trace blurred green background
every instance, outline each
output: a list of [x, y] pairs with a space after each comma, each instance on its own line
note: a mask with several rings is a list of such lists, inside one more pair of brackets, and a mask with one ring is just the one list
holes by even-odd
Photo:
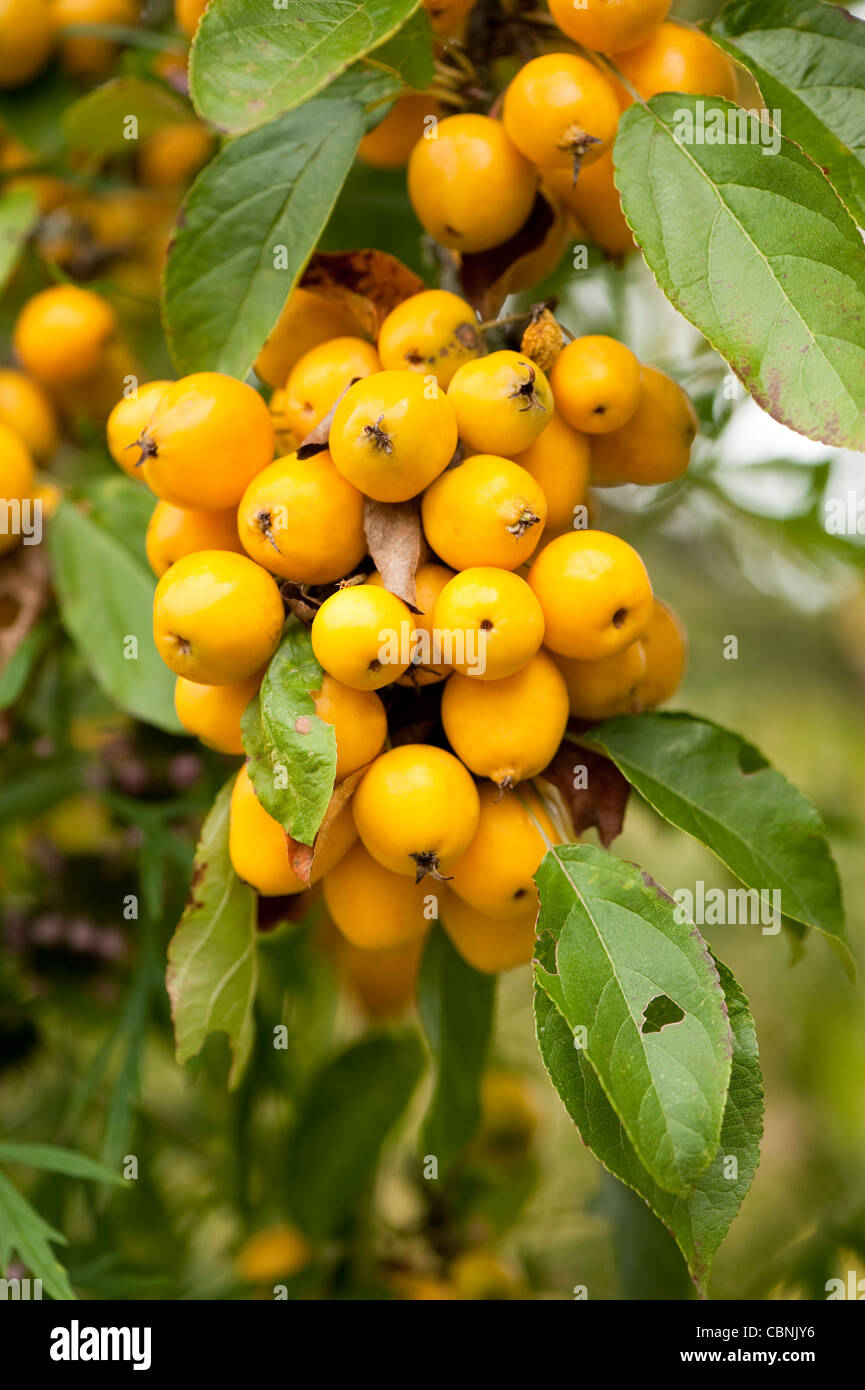
[[[287, 925], [262, 938], [258, 1046], [248, 1077], [235, 1094], [226, 1090], [227, 1050], [217, 1037], [185, 1071], [175, 1064], [163, 977], [166, 944], [181, 912], [199, 822], [233, 763], [116, 715], [51, 615], [22, 700], [0, 716], [0, 874], [3, 914], [0, 966], [0, 1136], [65, 1144], [116, 1165], [134, 1154], [139, 1177], [120, 1192], [13, 1165], [4, 1170], [70, 1244], [60, 1254], [81, 1297], [228, 1298], [270, 1296], [269, 1280], [250, 1277], [237, 1255], [251, 1234], [289, 1219], [285, 1172], [290, 1130], [317, 1068], [370, 1025], [356, 998], [343, 986], [321, 921]], [[863, 458], [822, 449], [775, 425], [730, 386], [723, 364], [668, 307], [642, 264], [608, 267], [593, 253], [588, 272], [564, 267], [520, 304], [555, 295], [561, 319], [574, 331], [613, 331], [690, 388], [705, 428], [689, 478], [647, 499], [626, 488], [600, 498], [600, 523], [632, 539], [646, 559], [657, 593], [676, 607], [690, 632], [691, 668], [674, 707], [705, 715], [743, 734], [820, 807], [843, 878], [853, 950], [865, 962], [863, 826], [865, 822], [865, 598], [862, 537], [829, 537], [823, 524], [825, 500], [863, 487]], [[582, 1285], [591, 1298], [689, 1297], [689, 1282], [665, 1232], [596, 1162], [580, 1140], [543, 1073], [533, 1036], [529, 967], [501, 979], [491, 1066], [522, 1081], [523, 1101], [538, 1122], [516, 1135], [496, 1135], [491, 1119], [444, 1192], [433, 1197], [417, 1174], [415, 1137], [430, 1085], [426, 1079], [384, 1155], [374, 1190], [289, 1285], [292, 1295], [381, 1298], [404, 1295], [403, 1273], [438, 1277], [442, 1262], [464, 1248], [492, 1251], [509, 1295], [566, 1300]], [[742, 982], [756, 1020], [767, 1096], [761, 1169], [716, 1262], [711, 1291], [714, 1298], [824, 1297], [827, 1278], [865, 1271], [865, 1001], [823, 938], [764, 937], [756, 927], [705, 927], [708, 942]], [[327, 248], [376, 244], [429, 273], [405, 198], [402, 177], [357, 169], [321, 243]], [[715, 859], [633, 800], [615, 852], [646, 867], [668, 890], [732, 884]], [[135, 300], [107, 281], [136, 351], [154, 377], [168, 366], [153, 302]], [[56, 461], [57, 475], [73, 485], [113, 470], [97, 432], [86, 433]], [[20, 270], [2, 308], [3, 351], [18, 307], [44, 274], [32, 258]], [[288, 1050], [276, 1053], [268, 1041], [278, 1023], [287, 1027]], [[121, 903], [129, 892], [139, 896], [138, 920], [124, 920]], [[696, 0], [678, 12], [705, 18], [713, 7]], [[723, 658], [729, 636], [738, 639], [738, 660]]]

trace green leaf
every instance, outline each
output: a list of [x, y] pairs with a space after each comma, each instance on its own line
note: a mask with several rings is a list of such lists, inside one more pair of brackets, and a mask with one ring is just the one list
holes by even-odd
[[192, 45], [190, 65], [190, 89], [197, 110], [221, 129], [234, 134], [248, 132], [308, 101], [355, 62], [393, 37], [418, 7], [422, 0], [285, 0], [279, 7], [261, 4], [259, 0], [223, 0], [205, 12]]
[[164, 275], [163, 312], [168, 340], [179, 371], [216, 370], [241, 378], [246, 376], [315, 246], [350, 167], [364, 127], [361, 108], [353, 102], [321, 100], [228, 144], [206, 167], [194, 183], [181, 211]]
[[440, 1173], [444, 1174], [474, 1134], [480, 1117], [480, 1087], [492, 1029], [496, 976], [484, 975], [464, 962], [439, 924], [435, 925], [425, 948], [418, 983], [418, 1009], [436, 1066], [435, 1088], [421, 1133], [422, 1153], [436, 1156]]
[[695, 1291], [687, 1266], [673, 1236], [636, 1192], [602, 1169], [600, 1191], [589, 1209], [605, 1217], [610, 1223], [615, 1262], [623, 1297], [629, 1300], [672, 1301], [687, 1301], [694, 1298]]
[[766, 761], [762, 754], [739, 736], [711, 722], [680, 713], [648, 713], [609, 720], [582, 735], [586, 743], [611, 757], [622, 773], [661, 816], [709, 848], [748, 889], [765, 892], [780, 890], [782, 914], [824, 933], [836, 949], [852, 979], [855, 969], [846, 936], [840, 881], [821, 817], [815, 806]]
[[[98, 684], [125, 712], [174, 734], [182, 731], [173, 704], [174, 677], [159, 657], [152, 636], [152, 612], [155, 581], [151, 570], [131, 553], [126, 539], [96, 512], [89, 514], [64, 498], [52, 520], [48, 537], [62, 622]], [[123, 497], [137, 484], [111, 478], [110, 487], [120, 486]], [[134, 650], [130, 638], [137, 642], [137, 656], [124, 655]]]
[[35, 625], [26, 635], [12, 654], [0, 674], [0, 709], [7, 709], [16, 702], [22, 693], [36, 664], [52, 637], [54, 626], [47, 620]]
[[387, 100], [402, 94], [406, 89], [425, 90], [433, 81], [435, 74], [432, 31], [426, 12], [420, 8], [393, 38], [356, 63], [327, 87], [327, 98], [349, 98], [363, 106], [366, 112], [366, 125], [370, 128], [378, 124], [390, 108]]
[[17, 1254], [33, 1278], [41, 1279], [45, 1291], [56, 1301], [74, 1301], [75, 1297], [64, 1266], [58, 1261], [51, 1248], [52, 1244], [67, 1244], [66, 1238], [46, 1222], [4, 1175], [0, 1172], [0, 1271], [6, 1271], [13, 1255]]
[[[717, 1152], [688, 1195], [678, 1197], [660, 1188], [643, 1165], [584, 1052], [575, 1048], [572, 1031], [542, 987], [535, 988], [535, 1014], [539, 1047], [550, 1077], [586, 1145], [612, 1174], [638, 1193], [674, 1236], [700, 1292], [704, 1293], [712, 1261], [743, 1201], [759, 1164], [759, 1146], [762, 1133], [763, 1093], [755, 1030], [746, 999], [728, 968], [716, 960], [732, 1033], [732, 1060], [729, 1088]], [[544, 948], [552, 955], [550, 943]]]
[[[120, 76], [112, 79], [95, 88], [75, 102], [64, 112], [62, 122], [66, 137], [72, 149], [101, 157], [107, 154], [134, 151], [140, 142], [165, 126], [194, 121], [195, 117], [189, 105], [163, 85], [134, 76]], [[134, 116], [138, 123], [136, 140], [130, 140], [125, 134], [125, 123], [128, 116]]]
[[753, 73], [768, 109], [781, 111], [780, 124], [786, 137], [796, 142], [826, 172], [851, 214], [862, 224], [865, 213], [865, 129], [861, 115], [865, 100], [865, 24], [838, 6], [806, 0], [731, 0], [707, 29], [715, 41]]
[[369, 1036], [343, 1051], [314, 1077], [290, 1142], [287, 1177], [288, 1200], [299, 1226], [313, 1239], [333, 1235], [350, 1215], [372, 1180], [385, 1139], [405, 1109], [424, 1068], [423, 1048], [415, 1033]]
[[292, 620], [268, 668], [259, 692], [242, 717], [243, 744], [249, 759], [249, 774], [258, 797], [267, 811], [295, 839], [310, 846], [320, 826], [333, 790], [336, 764], [336, 741], [334, 729], [315, 713], [315, 704], [309, 692], [321, 689], [323, 672], [312, 651], [310, 633], [296, 620]]
[[44, 1144], [32, 1144], [0, 1141], [0, 1162], [20, 1164], [47, 1171], [57, 1172], [72, 1177], [112, 1183], [121, 1186], [125, 1185], [123, 1177], [107, 1165], [75, 1151], [59, 1146]]
[[[536, 876], [541, 899], [537, 936], [554, 942], [536, 968], [536, 978], [585, 1047], [585, 1055], [646, 1169], [661, 1188], [676, 1194], [688, 1193], [717, 1151], [730, 1073], [730, 1030], [717, 973], [705, 942], [691, 923], [677, 921], [676, 903], [642, 870], [590, 845], [567, 845], [549, 850]], [[673, 1001], [679, 1021], [648, 1029], [647, 1009], [655, 1000]]]
[[[822, 173], [791, 141], [778, 137], [779, 151], [767, 156], [759, 143], [686, 143], [689, 121], [700, 134], [696, 96], [664, 95], [653, 98], [647, 107], [636, 102], [622, 118], [615, 148], [616, 175], [625, 215], [663, 292], [723, 356], [759, 404], [777, 420], [814, 439], [855, 449], [865, 449], [865, 336], [865, 247], [855, 224]], [[712, 98], [707, 112], [747, 120], [746, 114], [731, 103]]]
[[166, 981], [174, 1026], [177, 1061], [182, 1064], [199, 1053], [209, 1033], [227, 1033], [234, 1057], [228, 1084], [235, 1086], [240, 1080], [251, 1053], [254, 1031], [253, 1010], [258, 980], [256, 894], [237, 877], [231, 865], [228, 848], [229, 811], [233, 779], [221, 789], [204, 824], [196, 854], [189, 902], [169, 945]]
[[0, 290], [4, 287], [16, 268], [29, 236], [39, 217], [39, 211], [35, 195], [29, 188], [19, 188], [4, 192], [0, 198]]

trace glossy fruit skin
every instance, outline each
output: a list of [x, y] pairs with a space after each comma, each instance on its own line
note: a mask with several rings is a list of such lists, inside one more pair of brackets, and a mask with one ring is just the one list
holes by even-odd
[[509, 138], [526, 157], [539, 166], [568, 169], [572, 175], [584, 164], [590, 164], [611, 146], [616, 134], [620, 113], [619, 103], [612, 85], [593, 63], [574, 54], [550, 53], [531, 60], [523, 65], [506, 90], [503, 111], [503, 123]]
[[468, 904], [446, 885], [442, 885], [440, 914], [443, 927], [457, 951], [473, 968], [487, 974], [501, 973], [530, 963], [534, 950], [537, 909], [533, 903], [523, 909], [520, 914], [509, 918], [493, 917]]
[[[21, 502], [31, 496], [35, 482], [32, 456], [24, 441], [8, 426], [0, 424], [0, 497], [7, 503]], [[10, 528], [14, 521], [10, 506], [2, 506], [0, 510], [0, 522], [11, 529], [0, 530], [0, 556], [17, 547], [21, 538], [20, 534]]]
[[408, 189], [415, 212], [427, 232], [439, 243], [467, 253], [478, 253], [509, 240], [527, 221], [535, 199], [538, 177], [536, 168], [511, 143], [501, 123], [481, 114], [460, 114], [439, 121], [435, 138], [423, 137], [416, 143], [408, 164]]
[[499, 681], [480, 682], [471, 677], [454, 674], [445, 686], [442, 701], [442, 719], [446, 735], [457, 756], [478, 776], [490, 778], [498, 787], [509, 788], [538, 774], [549, 764], [561, 741], [569, 715], [567, 690], [563, 677], [547, 653], [539, 651], [520, 671]]
[[639, 360], [625, 345], [606, 335], [587, 335], [571, 342], [565, 347], [552, 368], [550, 379], [557, 410], [574, 429], [591, 434], [607, 433], [619, 428], [633, 416], [641, 397], [641, 372]]
[[392, 634], [398, 641], [402, 630], [410, 635], [413, 617], [407, 605], [388, 591], [373, 585], [359, 585], [344, 588], [327, 598], [315, 616], [311, 631], [313, 651], [321, 666], [336, 679], [356, 690], [373, 691], [391, 683], [406, 671], [409, 661], [387, 660], [383, 649]]
[[375, 692], [357, 690], [343, 684], [325, 672], [320, 690], [312, 693], [318, 716], [334, 728], [337, 746], [335, 781], [339, 782], [372, 761], [381, 752], [387, 733], [387, 716], [381, 700]]
[[[430, 655], [434, 654], [433, 616], [435, 603], [442, 589], [453, 576], [453, 571], [445, 566], [431, 563], [424, 563], [415, 574], [417, 613], [412, 613], [412, 642], [419, 655], [423, 652], [422, 641], [426, 634]], [[453, 668], [449, 664], [413, 660], [405, 674], [399, 677], [397, 684], [407, 687], [435, 684], [447, 678]], [[367, 583], [384, 588], [384, 582], [380, 574], [374, 572]]]
[[685, 674], [688, 656], [688, 638], [684, 626], [676, 613], [661, 600], [655, 599], [652, 615], [640, 642], [646, 661], [646, 669], [637, 692], [643, 707], [651, 709], [669, 700], [677, 691]]
[[480, 814], [477, 830], [469, 847], [453, 870], [449, 889], [470, 906], [490, 917], [505, 919], [524, 918], [529, 908], [537, 913], [539, 900], [533, 877], [543, 859], [547, 846], [522, 803], [527, 802], [551, 844], [560, 844], [561, 837], [556, 831], [537, 793], [529, 782], [503, 793], [491, 782], [483, 782], [479, 788]]
[[531, 474], [542, 490], [547, 505], [546, 526], [553, 533], [573, 527], [577, 509], [585, 503], [590, 473], [590, 445], [586, 437], [569, 426], [559, 414], [555, 414], [534, 443], [526, 450], [516, 455], [514, 462]]
[[274, 426], [265, 402], [250, 386], [221, 373], [202, 372], [182, 378], [164, 390], [141, 439], [146, 481], [157, 496], [178, 506], [221, 511], [238, 504], [249, 481], [273, 460]]
[[377, 169], [397, 169], [405, 167], [416, 143], [423, 135], [426, 118], [431, 115], [437, 117], [441, 114], [439, 104], [426, 94], [412, 92], [399, 97], [383, 120], [363, 137], [358, 148], [358, 156], [365, 163]]
[[558, 654], [592, 661], [619, 652], [643, 634], [651, 616], [653, 600], [652, 589], [644, 563], [636, 551], [623, 539], [600, 530], [574, 531], [553, 540], [537, 555], [527, 579], [539, 600], [545, 617], [545, 645]]
[[421, 504], [424, 529], [429, 544], [448, 565], [457, 570], [486, 565], [513, 571], [526, 561], [536, 548], [546, 521], [546, 500], [541, 488], [528, 472], [508, 459], [488, 454], [478, 454], [443, 472], [425, 492]]
[[325, 451], [303, 461], [295, 454], [276, 460], [252, 479], [241, 500], [237, 515], [237, 526], [243, 546], [252, 559], [271, 572], [300, 583], [319, 584], [331, 583], [352, 573], [366, 554], [366, 542], [363, 527], [363, 496], [335, 469], [329, 454]]
[[508, 570], [491, 567], [472, 567], [461, 571], [445, 585], [436, 602], [432, 615], [434, 629], [465, 634], [465, 661], [454, 661], [454, 667], [460, 674], [484, 681], [496, 680], [512, 675], [526, 665], [540, 648], [544, 634], [544, 620], [540, 605], [526, 582]]
[[287, 299], [276, 323], [254, 364], [255, 371], [259, 378], [274, 388], [284, 388], [290, 371], [305, 353], [317, 345], [335, 337], [357, 335], [361, 326], [348, 308], [339, 302], [298, 286]]
[[245, 764], [237, 774], [231, 794], [229, 830], [229, 854], [233, 868], [240, 878], [264, 897], [293, 895], [304, 891], [307, 887], [292, 868], [286, 836], [278, 822], [272, 818], [258, 800]]
[[208, 747], [227, 755], [236, 755], [244, 752], [241, 734], [241, 718], [246, 708], [259, 689], [261, 672], [245, 681], [227, 685], [205, 685], [178, 677], [175, 686], [175, 709], [182, 726]]
[[335, 925], [353, 945], [366, 950], [380, 950], [394, 948], [425, 936], [435, 915], [425, 916], [426, 900], [432, 890], [424, 884], [416, 884], [410, 877], [387, 870], [370, 855], [359, 841], [323, 879], [324, 900]]
[[690, 460], [691, 448], [699, 429], [699, 420], [689, 397], [671, 377], [656, 368], [643, 366], [641, 370], [641, 395], [636, 411], [624, 425], [609, 435], [595, 437], [592, 442], [592, 482], [599, 486], [614, 486], [623, 482], [651, 486], [671, 482], [686, 473]]
[[679, 92], [722, 97], [734, 102], [737, 95], [736, 75], [733, 62], [700, 30], [664, 21], [642, 44], [619, 55], [616, 65], [646, 99], [663, 92]]
[[565, 679], [568, 689], [571, 715], [590, 720], [600, 720], [630, 713], [638, 713], [642, 707], [640, 685], [646, 674], [647, 664], [642, 640], [638, 639], [628, 647], [611, 655], [592, 661], [558, 657], [557, 664]]
[[294, 366], [288, 376], [286, 386], [285, 413], [289, 428], [302, 440], [323, 418], [354, 379], [367, 377], [382, 369], [375, 346], [358, 337], [336, 337], [311, 348]]
[[194, 36], [199, 22], [207, 6], [208, 0], [174, 0], [174, 18], [179, 29], [190, 39]]
[[353, 814], [360, 838], [371, 855], [388, 870], [419, 880], [427, 873], [448, 875], [473, 838], [478, 823], [479, 801], [476, 786], [463, 765], [452, 754], [431, 745], [405, 743], [380, 755], [368, 770], [354, 795]]
[[576, 42], [588, 48], [605, 53], [616, 54], [640, 44], [665, 19], [670, 8], [671, 0], [587, 0], [578, 7], [572, 0], [549, 0], [549, 8], [553, 19], [563, 33]]
[[[309, 1263], [312, 1253], [306, 1240], [300, 1232], [293, 1227], [284, 1225], [269, 1227], [254, 1234], [242, 1246], [236, 1258], [236, 1265], [239, 1275], [249, 1283], [266, 1285], [292, 1277]], [[178, 0], [176, 11], [180, 10], [183, 0]], [[198, 9], [203, 11], [204, 6], [199, 0]], [[187, 3], [186, 10], [191, 8]]]
[[7, 90], [24, 86], [37, 76], [49, 60], [55, 44], [55, 27], [50, 7], [45, 0], [0, 0], [0, 89]]
[[343, 476], [364, 494], [381, 502], [404, 502], [424, 490], [445, 468], [457, 449], [457, 423], [447, 395], [433, 382], [411, 371], [388, 370], [353, 384], [342, 398], [334, 414], [329, 444], [332, 459]]
[[143, 142], [138, 159], [138, 174], [140, 182], [147, 188], [165, 190], [186, 187], [209, 159], [214, 149], [213, 137], [208, 128], [198, 121], [187, 121], [158, 129]]
[[13, 331], [13, 347], [26, 371], [45, 384], [61, 386], [80, 381], [96, 368], [117, 328], [114, 311], [105, 299], [91, 291], [71, 285], [58, 285], [39, 292], [26, 302], [18, 316]]
[[575, 185], [566, 170], [545, 170], [546, 179], [559, 201], [574, 215], [580, 226], [608, 259], [620, 260], [637, 249], [633, 234], [624, 217], [619, 194], [615, 184], [612, 150], [608, 150], [591, 164], [582, 169]]
[[502, 350], [465, 364], [455, 373], [448, 389], [448, 398], [456, 414], [459, 438], [475, 452], [510, 457], [526, 449], [536, 440], [552, 417], [555, 408], [552, 389], [544, 373], [527, 357], [520, 353]]
[[238, 535], [236, 514], [232, 508], [222, 512], [204, 512], [178, 508], [161, 500], [156, 505], [150, 519], [145, 538], [147, 558], [158, 579], [182, 557], [204, 550], [223, 550], [244, 554]]
[[378, 341], [378, 352], [384, 369], [402, 369], [435, 376], [441, 389], [446, 390], [455, 372], [463, 362], [476, 358], [482, 352], [477, 316], [471, 306], [459, 296], [443, 290], [428, 290], [410, 297], [393, 309], [381, 326]]
[[155, 409], [164, 392], [172, 383], [166, 380], [158, 380], [140, 386], [135, 397], [123, 398], [113, 407], [106, 425], [107, 445], [111, 456], [121, 469], [131, 477], [141, 482], [145, 481], [144, 465], [137, 465], [142, 453], [136, 446], [137, 441], [149, 423]]
[[8, 426], [24, 441], [34, 458], [41, 462], [48, 460], [55, 450], [58, 442], [58, 430], [56, 416], [53, 405], [38, 383], [23, 373], [7, 368], [0, 368], [0, 422]]
[[159, 579], [154, 598], [154, 641], [164, 661], [175, 674], [208, 685], [234, 684], [250, 678], [269, 662], [279, 642], [284, 616], [282, 600], [275, 580], [245, 556], [211, 549], [184, 556]]
[[[81, 24], [100, 24], [127, 27], [137, 27], [141, 19], [137, 0], [52, 0], [54, 20], [58, 28]], [[108, 75], [120, 52], [120, 46], [110, 40], [80, 36], [61, 37], [60, 42], [61, 60], [64, 68], [70, 75], [93, 80]]]

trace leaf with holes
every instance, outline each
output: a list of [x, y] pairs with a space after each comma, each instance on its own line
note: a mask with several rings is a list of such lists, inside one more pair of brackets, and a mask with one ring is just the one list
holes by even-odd
[[245, 711], [242, 720], [243, 744], [249, 758], [249, 774], [262, 805], [294, 840], [311, 846], [324, 818], [333, 792], [336, 763], [336, 741], [333, 728], [317, 715], [310, 691], [320, 691], [323, 671], [313, 655], [309, 631], [295, 619], [290, 621], [279, 649], [272, 660], [258, 694]]
[[256, 913], [256, 893], [233, 872], [228, 849], [229, 817], [233, 778], [219, 793], [204, 824], [196, 853], [189, 901], [169, 945], [166, 982], [174, 1027], [177, 1061], [182, 1064], [199, 1053], [209, 1033], [226, 1032], [234, 1055], [229, 1084], [238, 1084], [250, 1056], [254, 1034], [253, 1010], [258, 980]]
[[[260, 0], [222, 0], [205, 11], [195, 36], [190, 61], [190, 90], [197, 110], [219, 128], [235, 134], [247, 132], [308, 101], [357, 61], [393, 38], [419, 7], [422, 0], [282, 0], [279, 5], [262, 5]], [[390, 44], [382, 58], [386, 70], [400, 69], [404, 61], [414, 76], [425, 71], [418, 56], [416, 30], [412, 31], [402, 56], [396, 44]]]
[[706, 337], [737, 374], [758, 403], [777, 420], [814, 439], [855, 449], [865, 449], [865, 247], [856, 225], [823, 174], [798, 147], [775, 132], [777, 153], [740, 131], [736, 143], [708, 143], [723, 121], [743, 125], [753, 118], [735, 105], [713, 98], [702, 121], [703, 98], [670, 94], [654, 97], [647, 107], [636, 102], [622, 118], [615, 147], [616, 178], [625, 215], [649, 265], [666, 296]]
[[[575, 1047], [573, 1031], [540, 985], [535, 987], [535, 1016], [539, 1048], [551, 1079], [584, 1142], [611, 1173], [638, 1193], [674, 1236], [700, 1292], [704, 1292], [713, 1259], [745, 1197], [758, 1167], [763, 1123], [763, 1092], [755, 1029], [746, 998], [728, 968], [716, 961], [732, 1033], [732, 1061], [729, 1086], [717, 1152], [688, 1195], [674, 1195], [658, 1186], [641, 1161], [584, 1052]], [[554, 945], [550, 938], [541, 943], [541, 957], [553, 963]]]
[[738, 735], [708, 721], [677, 713], [647, 713], [608, 720], [580, 736], [587, 744], [610, 756], [630, 783], [661, 816], [705, 845], [751, 890], [758, 894], [779, 890], [784, 915], [826, 934], [851, 977], [855, 972], [845, 929], [840, 881], [821, 817], [815, 806], [766, 761], [762, 754]]
[[[683, 921], [675, 902], [642, 870], [592, 846], [570, 845], [549, 850], [536, 876], [542, 902], [537, 929], [543, 963], [536, 965], [536, 978], [576, 1036], [582, 1039], [586, 1058], [647, 1171], [664, 1190], [683, 1195], [691, 1189], [717, 1152], [730, 1074], [731, 1035], [718, 974], [706, 944], [693, 924]], [[670, 1021], [658, 1028], [659, 1017]]]
[[865, 96], [865, 25], [844, 9], [816, 0], [731, 0], [708, 28], [713, 39], [752, 73], [769, 110], [780, 112], [779, 127], [824, 169], [851, 213], [862, 226], [865, 215], [865, 127], [861, 118]]
[[351, 101], [321, 100], [227, 144], [196, 179], [180, 213], [163, 280], [163, 314], [169, 343], [179, 371], [217, 370], [242, 379], [250, 369], [315, 246], [349, 170], [364, 127], [361, 108]]

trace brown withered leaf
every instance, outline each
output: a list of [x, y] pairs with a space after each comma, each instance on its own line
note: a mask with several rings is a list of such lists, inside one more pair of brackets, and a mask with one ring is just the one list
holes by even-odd
[[295, 581], [285, 579], [280, 585], [280, 592], [284, 602], [290, 611], [305, 625], [311, 625], [321, 604], [321, 600], [305, 592], [302, 586]]
[[257, 896], [256, 919], [257, 930], [264, 935], [271, 932], [284, 923], [302, 921], [310, 909], [310, 893], [306, 891], [290, 895], [269, 897]]
[[318, 425], [314, 427], [302, 441], [296, 450], [298, 459], [303, 460], [314, 456], [328, 449], [330, 431], [336, 410], [347, 390], [358, 378], [354, 378], [350, 384], [340, 393], [329, 410]]
[[[579, 747], [568, 741], [563, 741], [552, 761], [540, 776], [559, 790], [571, 815], [575, 833], [579, 835], [588, 828], [597, 827], [601, 842], [606, 849], [621, 832], [630, 788], [629, 784], [612, 761], [593, 751]], [[581, 767], [586, 769], [586, 787], [574, 787], [575, 769]]]
[[386, 588], [417, 611], [416, 574], [427, 553], [417, 502], [386, 503], [364, 498], [364, 528], [369, 552]]
[[372, 339], [376, 339], [381, 324], [394, 307], [405, 299], [424, 290], [426, 286], [418, 276], [394, 256], [375, 249], [362, 249], [346, 252], [321, 252], [313, 255], [300, 282], [303, 288], [325, 293], [328, 299], [344, 303]]
[[328, 837], [335, 821], [353, 795], [369, 764], [366, 764], [335, 786], [323, 819], [312, 846], [306, 845], [286, 835], [289, 857], [292, 868], [302, 882], [310, 884], [312, 875], [323, 850], [327, 843]]
[[464, 295], [485, 321], [496, 317], [508, 295], [537, 282], [543, 275], [532, 274], [532, 260], [552, 237], [560, 237], [564, 246], [564, 224], [559, 211], [540, 190], [528, 219], [521, 229], [507, 241], [487, 251], [462, 255], [460, 275]]

